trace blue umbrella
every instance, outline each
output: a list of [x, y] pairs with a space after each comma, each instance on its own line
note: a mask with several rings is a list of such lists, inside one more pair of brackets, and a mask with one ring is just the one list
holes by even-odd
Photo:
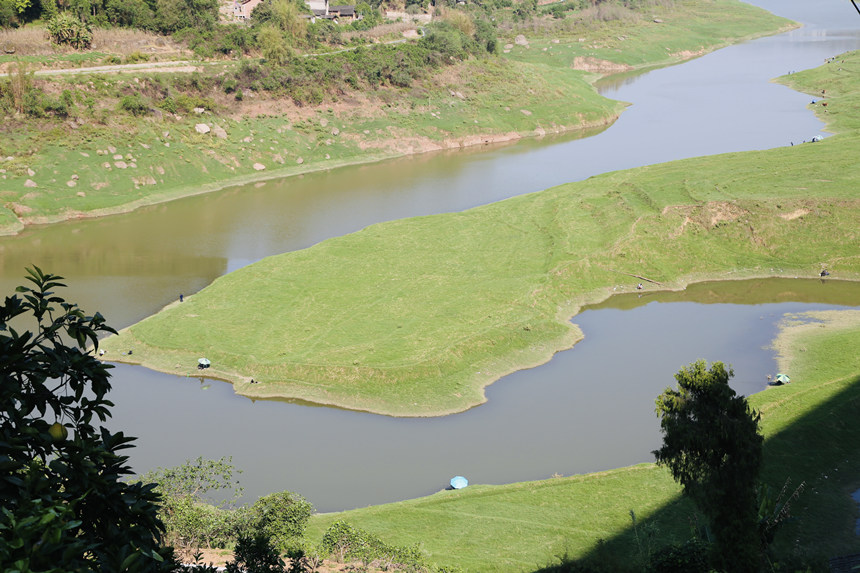
[[465, 477], [461, 476], [456, 476], [450, 480], [450, 484], [453, 489], [460, 489], [464, 488], [468, 485], [468, 481]]

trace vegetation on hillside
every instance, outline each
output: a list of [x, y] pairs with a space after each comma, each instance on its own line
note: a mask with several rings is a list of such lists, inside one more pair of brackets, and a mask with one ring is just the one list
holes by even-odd
[[[686, 0], [670, 7], [647, 3], [634, 12], [635, 18], [607, 21], [586, 19], [589, 9], [570, 12], [571, 29], [535, 28], [526, 44], [513, 42], [514, 28], [502, 29], [514, 16], [509, 7], [485, 8], [478, 5], [434, 10], [434, 19], [417, 38], [407, 39], [400, 34], [419, 25], [404, 22], [351, 31], [327, 21], [295, 26], [295, 11], [256, 16], [242, 29], [242, 50], [214, 48], [217, 40], [185, 41], [199, 52], [202, 44], [214, 55], [232, 52], [232, 59], [214, 59], [123, 74], [93, 73], [52, 77], [33, 74], [47, 67], [137, 63], [164, 66], [166, 53], [178, 54], [177, 33], [171, 39], [127, 28], [92, 28], [94, 48], [86, 51], [40, 51], [30, 47], [27, 54], [0, 55], [0, 65], [11, 75], [0, 79], [0, 180], [5, 192], [0, 229], [14, 233], [26, 224], [113, 213], [237, 183], [405, 154], [606, 125], [617, 117], [624, 105], [601, 98], [588, 83], [597, 76], [576, 65], [578, 60], [615, 59], [634, 52], [638, 59], [622, 64], [629, 67], [666, 64], [724, 45], [727, 41], [777, 29], [786, 22], [733, 0], [710, 3]], [[0, 34], [0, 45], [15, 44], [20, 33], [29, 47], [49, 42], [33, 39], [34, 23]], [[266, 59], [255, 35], [264, 29], [279, 42], [268, 45]], [[553, 17], [535, 14], [528, 21], [553, 24]], [[653, 12], [663, 16], [660, 25], [648, 19]], [[125, 49], [116, 40], [128, 37]], [[348, 26], [374, 20], [367, 17]]]

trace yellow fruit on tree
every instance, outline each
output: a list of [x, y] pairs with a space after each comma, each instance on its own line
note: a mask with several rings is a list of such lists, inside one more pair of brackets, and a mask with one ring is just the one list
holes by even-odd
[[66, 427], [58, 422], [53, 423], [48, 430], [54, 442], [58, 442], [66, 440], [68, 436], [68, 431]]

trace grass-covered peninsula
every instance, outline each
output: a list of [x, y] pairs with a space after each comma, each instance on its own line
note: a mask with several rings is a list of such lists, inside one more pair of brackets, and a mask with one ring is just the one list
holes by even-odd
[[238, 393], [256, 397], [287, 397], [398, 416], [429, 416], [461, 411], [484, 401], [483, 387], [507, 373], [543, 362], [581, 338], [579, 330], [567, 321], [581, 305], [646, 282], [650, 288], [677, 288], [702, 279], [777, 276], [815, 276], [824, 266], [843, 279], [860, 277], [858, 171], [857, 52], [829, 65], [782, 79], [797, 89], [828, 96], [815, 107], [837, 134], [821, 142], [771, 150], [698, 158], [605, 175], [463, 212], [384, 223], [296, 252], [269, 258], [218, 279], [211, 286], [104, 341], [112, 359], [132, 347], [135, 354], [118, 358], [168, 372], [187, 373], [202, 355], [213, 361], [209, 374], [232, 381]]
[[[488, 16], [478, 3], [464, 14], [461, 10], [438, 11], [423, 37], [403, 38], [398, 31], [418, 33], [407, 23], [393, 24], [387, 35], [359, 38], [364, 44], [306, 46], [281, 67], [252, 52], [238, 59], [198, 59], [179, 49], [173, 53], [110, 52], [111, 36], [98, 37], [99, 51], [0, 54], [0, 69], [10, 75], [0, 79], [0, 233], [14, 234], [27, 225], [112, 214], [244, 182], [286, 176], [402, 155], [609, 125], [625, 106], [597, 95], [590, 83], [603, 74], [676, 63], [740, 40], [788, 28], [792, 23], [735, 0], [644, 2], [635, 12], [608, 2], [586, 19], [572, 2], [565, 18], [540, 13], [514, 21], [511, 7], [491, 13], [500, 22], [496, 52], [474, 54], [461, 45]], [[117, 73], [86, 70], [96, 64], [144, 65]], [[0, 43], [11, 47], [30, 27], [14, 32], [0, 32]], [[37, 75], [59, 66], [80, 67], [74, 75]], [[135, 35], [133, 46], [167, 42], [161, 37], [138, 39]], [[146, 67], [146, 63], [162, 65], [172, 57], [182, 60], [172, 67]]]

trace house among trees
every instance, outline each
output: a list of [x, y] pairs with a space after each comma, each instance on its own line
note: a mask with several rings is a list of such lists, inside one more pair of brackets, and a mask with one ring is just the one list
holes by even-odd
[[350, 21], [356, 19], [355, 5], [346, 5], [330, 6], [328, 0], [306, 0], [315, 18], [331, 19], [336, 21], [340, 19], [345, 19]]
[[251, 13], [263, 0], [234, 0], [233, 5], [233, 14], [236, 20], [242, 21], [246, 21], [250, 19]]
[[[336, 21], [343, 19], [350, 21], [357, 19], [357, 15], [355, 11], [355, 5], [346, 5], [330, 6], [328, 0], [307, 0], [307, 4], [311, 10], [313, 18], [331, 19]], [[227, 18], [240, 21], [246, 21], [250, 19], [251, 13], [263, 0], [232, 0], [232, 18]]]

